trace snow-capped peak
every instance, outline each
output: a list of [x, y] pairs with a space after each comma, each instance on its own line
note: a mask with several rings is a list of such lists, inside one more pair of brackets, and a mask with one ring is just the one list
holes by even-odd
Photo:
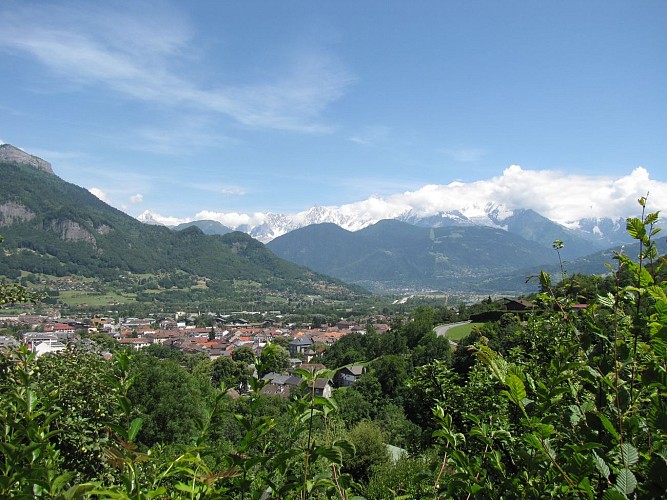
[[173, 217], [163, 216], [159, 214], [146, 210], [136, 218], [141, 222], [153, 225], [176, 226], [183, 223], [192, 221], [192, 219], [185, 219]]

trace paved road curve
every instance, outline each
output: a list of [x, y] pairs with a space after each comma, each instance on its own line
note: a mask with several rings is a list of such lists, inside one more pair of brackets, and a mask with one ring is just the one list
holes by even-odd
[[[434, 328], [435, 333], [439, 336], [446, 336], [446, 332], [450, 329], [462, 325], [467, 324], [471, 322], [471, 320], [466, 321], [458, 322], [438, 326]], [[457, 346], [458, 344], [450, 339], [450, 344], [453, 346]]]

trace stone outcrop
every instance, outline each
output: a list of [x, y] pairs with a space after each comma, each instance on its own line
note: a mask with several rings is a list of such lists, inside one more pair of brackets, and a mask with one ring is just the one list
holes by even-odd
[[24, 152], [24, 151], [9, 144], [0, 144], [0, 162], [14, 163], [28, 165], [51, 174], [55, 176], [50, 163], [42, 159]]
[[98, 234], [105, 235], [109, 234], [112, 230], [112, 228], [105, 224], [95, 227], [95, 231], [96, 230]]
[[34, 218], [36, 214], [23, 205], [12, 201], [10, 201], [0, 204], [0, 227], [10, 225], [16, 222], [28, 221]]
[[96, 247], [96, 241], [93, 235], [85, 228], [76, 222], [69, 220], [65, 220], [63, 221], [53, 221], [51, 224], [51, 228], [59, 234], [61, 239], [68, 241], [84, 241], [89, 243]]

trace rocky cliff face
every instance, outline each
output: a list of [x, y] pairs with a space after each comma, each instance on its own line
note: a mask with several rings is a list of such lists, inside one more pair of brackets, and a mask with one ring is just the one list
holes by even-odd
[[0, 227], [10, 225], [16, 222], [28, 221], [34, 218], [35, 214], [29, 209], [23, 205], [12, 201], [0, 204]]
[[76, 222], [69, 220], [65, 220], [63, 221], [53, 221], [51, 224], [51, 229], [58, 233], [61, 239], [68, 241], [84, 241], [89, 243], [96, 247], [96, 241], [93, 235], [85, 228]]
[[42, 159], [24, 152], [24, 151], [9, 144], [0, 144], [0, 162], [8, 162], [28, 165], [51, 174], [54, 174], [50, 163]]

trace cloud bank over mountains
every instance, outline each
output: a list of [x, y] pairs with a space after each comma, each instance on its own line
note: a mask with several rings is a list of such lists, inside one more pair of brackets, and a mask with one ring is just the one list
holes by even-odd
[[398, 218], [409, 215], [421, 217], [456, 211], [471, 219], [486, 217], [490, 205], [508, 212], [518, 209], [531, 209], [552, 220], [569, 227], [576, 227], [578, 220], [593, 218], [620, 218], [640, 215], [640, 208], [636, 200], [648, 194], [650, 211], [667, 211], [667, 182], [652, 179], [645, 168], [637, 167], [629, 174], [618, 178], [569, 174], [554, 170], [526, 170], [517, 165], [511, 165], [500, 176], [468, 183], [452, 182], [446, 185], [426, 185], [417, 190], [399, 193], [384, 197], [371, 197], [365, 200], [336, 207], [317, 206], [296, 214], [247, 213], [221, 212], [210, 210], [201, 211], [188, 218], [178, 218], [146, 211], [140, 216], [140, 220], [172, 226], [195, 220], [215, 220], [231, 228], [245, 230], [265, 224], [274, 226], [282, 221], [284, 226], [294, 228], [318, 222], [333, 222], [350, 230], [357, 230], [382, 219]]

